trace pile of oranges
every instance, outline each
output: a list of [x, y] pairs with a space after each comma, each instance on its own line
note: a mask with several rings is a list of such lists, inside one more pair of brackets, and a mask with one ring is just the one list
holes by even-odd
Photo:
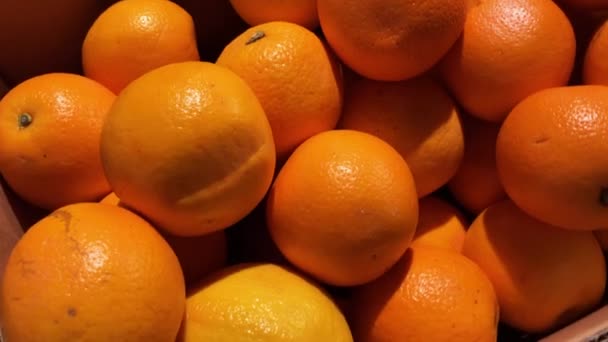
[[[608, 30], [608, 0], [440, 0], [418, 1], [262, 0], [198, 1], [140, 0], [100, 1], [62, 0], [48, 9], [33, 0], [0, 4], [0, 46], [17, 46], [0, 53], [0, 173], [7, 188], [41, 213], [16, 244], [4, 268], [0, 296], [0, 324], [5, 341], [379, 341], [493, 341], [505, 339], [503, 329], [538, 337], [554, 332], [598, 308], [605, 301], [608, 240]], [[40, 17], [31, 28], [19, 20], [26, 11]], [[59, 5], [71, 10], [57, 21]]]

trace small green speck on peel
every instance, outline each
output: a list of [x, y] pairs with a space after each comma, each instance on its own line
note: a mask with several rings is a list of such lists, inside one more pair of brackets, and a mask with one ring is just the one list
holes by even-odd
[[32, 122], [33, 120], [32, 116], [28, 113], [23, 113], [19, 115], [18, 121], [19, 127], [20, 129], [28, 127]]

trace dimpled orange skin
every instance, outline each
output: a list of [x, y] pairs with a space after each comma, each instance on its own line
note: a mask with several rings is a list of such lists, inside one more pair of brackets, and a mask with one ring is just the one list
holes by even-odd
[[2, 336], [9, 341], [154, 341], [163, 342], [176, 340], [185, 307], [185, 286], [178, 260], [164, 240], [146, 221], [124, 209], [99, 203], [80, 203], [63, 207], [44, 218], [29, 229], [11, 253], [3, 280], [1, 307], [3, 315]]
[[184, 62], [164, 66], [146, 74], [130, 84], [118, 97], [107, 118], [102, 135], [101, 153], [104, 169], [113, 190], [125, 205], [143, 214], [171, 234], [181, 236], [199, 235], [226, 228], [241, 219], [261, 201], [272, 181], [275, 163], [275, 152], [271, 129], [260, 103], [245, 82], [230, 70], [207, 62]]
[[98, 17], [89, 30], [83, 43], [82, 50], [82, 62], [85, 75], [100, 82], [117, 94], [129, 83], [146, 72], [167, 64], [186, 61], [199, 61], [199, 56], [193, 19], [184, 9], [171, 1], [161, 0], [130, 0], [128, 1], [119, 1], [107, 9]]
[[516, 0], [512, 1], [492, 0], [479, 0], [469, 11], [462, 36], [453, 46], [439, 65], [441, 76], [459, 103], [471, 114], [486, 120], [500, 122], [516, 104], [532, 93], [545, 88], [567, 85], [574, 64], [575, 52], [575, 36], [569, 20], [559, 7], [552, 0]]
[[430, 69], [446, 53], [462, 32], [466, 15], [467, 6], [465, 0], [439, 0], [415, 1], [393, 0], [384, 1], [368, 0], [318, 0], [317, 5], [321, 27], [328, 42], [343, 62], [358, 73], [370, 79], [389, 81], [402, 80], [416, 76]]
[[390, 270], [381, 277], [354, 290], [351, 300], [350, 320], [355, 341], [368, 342], [417, 341], [441, 341], [468, 342], [472, 341], [487, 342], [496, 341], [499, 316], [497, 298], [490, 280], [476, 264], [460, 254], [452, 251], [430, 247], [414, 247], [409, 249], [401, 260]]
[[592, 232], [583, 232], [561, 229], [541, 222], [524, 213], [511, 200], [504, 200], [494, 204], [482, 212], [471, 225], [465, 238], [463, 254], [478, 264], [492, 281], [497, 294], [501, 311], [501, 320], [506, 324], [526, 332], [535, 333], [544, 333], [574, 321], [594, 308], [601, 302], [606, 282], [606, 271], [604, 258], [601, 249]]
[[281, 169], [269, 193], [266, 211], [268, 228], [274, 242], [289, 261], [322, 282], [340, 286], [358, 285], [378, 277], [399, 259], [411, 242], [418, 219], [418, 201], [412, 176], [406, 163], [396, 150], [380, 139], [369, 134], [350, 130], [332, 130], [315, 135], [297, 148]]
[[419, 197], [423, 197], [437, 190], [451, 179], [461, 164], [464, 152], [464, 139], [459, 115], [456, 105], [442, 86], [429, 77], [424, 76], [400, 82], [384, 82], [365, 79], [358, 79], [350, 85], [339, 127], [366, 132], [377, 136], [389, 143], [401, 154], [408, 164], [416, 182], [416, 189]]
[[[339, 64], [334, 55], [313, 32], [295, 24], [284, 22], [272, 22], [250, 28], [229, 43], [218, 58], [217, 64], [229, 68], [239, 75], [251, 86], [262, 105], [271, 125], [278, 157], [284, 159], [301, 143], [314, 134], [335, 128], [342, 109], [342, 79]], [[263, 32], [263, 37], [254, 39]]]
[[500, 181], [496, 167], [496, 141], [501, 124], [482, 120], [469, 115], [461, 115], [464, 134], [464, 157], [459, 168], [447, 185], [450, 192], [459, 204], [472, 213], [477, 214], [492, 204], [507, 197]]
[[608, 193], [608, 161], [605, 157], [608, 151], [608, 86], [590, 85], [553, 88], [538, 92], [518, 104], [508, 116], [501, 127], [497, 140], [496, 151], [497, 170], [506, 193], [517, 205], [530, 215], [544, 222], [568, 229], [587, 230], [602, 229], [608, 227]]
[[[96, 201], [110, 191], [110, 187], [105, 177], [99, 155], [100, 137], [104, 119], [115, 98], [114, 94], [97, 82], [75, 74], [53, 73], [31, 78], [13, 88], [0, 102], [0, 171], [11, 188], [22, 198], [31, 204], [48, 210], [52, 210], [64, 205], [84, 201]], [[31, 118], [29, 125], [20, 125], [20, 118], [26, 112]]]
[[283, 0], [230, 0], [231, 4], [238, 14], [248, 23], [253, 26], [273, 21], [285, 21], [297, 24], [305, 27], [309, 29], [313, 29], [317, 27], [319, 23], [317, 11], [317, 0], [291, 0], [287, 1]]
[[595, 84], [608, 85], [608, 21], [605, 21], [598, 29], [587, 47], [583, 64], [583, 83], [588, 84]]

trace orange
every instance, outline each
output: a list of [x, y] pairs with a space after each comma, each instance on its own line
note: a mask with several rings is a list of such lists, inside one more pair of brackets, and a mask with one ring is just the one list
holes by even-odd
[[465, 234], [468, 225], [466, 220], [462, 213], [455, 207], [446, 201], [435, 195], [430, 195], [419, 200], [419, 219], [414, 238], [410, 246], [428, 246], [448, 249], [458, 252], [462, 250]]
[[335, 304], [320, 286], [287, 267], [264, 263], [241, 263], [221, 270], [204, 279], [198, 286], [189, 291], [186, 304], [186, 315], [178, 342], [219, 341], [263, 341], [267, 342], [296, 341], [324, 341], [349, 342], [353, 341], [349, 327], [343, 315]]
[[595, 236], [600, 244], [601, 247], [604, 252], [608, 252], [608, 230], [598, 230], [594, 231]]
[[496, 149], [497, 170], [505, 191], [516, 204], [530, 215], [549, 224], [570, 229], [588, 230], [608, 228], [608, 160], [604, 157], [608, 152], [608, 142], [605, 138], [608, 133], [608, 86], [589, 85], [552, 88], [535, 93], [517, 105], [505, 120], [498, 134]]
[[363, 342], [370, 341], [386, 342], [393, 341], [474, 341], [485, 342], [496, 341], [499, 315], [497, 299], [491, 283], [479, 267], [465, 257], [453, 251], [429, 247], [415, 247], [408, 250], [402, 259], [390, 270], [377, 280], [355, 289], [351, 301], [350, 319], [355, 340]]
[[115, 98], [111, 92], [97, 82], [75, 74], [51, 73], [29, 79], [13, 88], [0, 102], [0, 171], [10, 186], [19, 196], [34, 205], [50, 210], [72, 203], [84, 201], [94, 201], [111, 191], [105, 178], [99, 154], [101, 132], [104, 119]]
[[0, 45], [2, 49], [0, 56], [0, 74], [11, 87], [32, 77], [53, 72], [81, 73], [81, 45], [89, 28], [97, 16], [115, 0], [99, 0], [93, 1], [71, 0], [42, 1], [34, 0], [2, 0], [0, 7]]
[[366, 133], [349, 130], [333, 130], [315, 135], [299, 146], [289, 158], [277, 176], [270, 191], [267, 204], [267, 222], [271, 237], [280, 250], [291, 263], [324, 283], [340, 286], [358, 285], [376, 279], [398, 260], [410, 244], [418, 221], [418, 204], [414, 181], [407, 164], [395, 149], [381, 139]]
[[428, 195], [447, 183], [456, 172], [461, 163], [464, 152], [464, 139], [460, 119], [456, 105], [442, 87], [427, 76], [399, 82], [382, 82], [361, 78], [350, 85], [339, 127], [361, 131], [375, 135], [392, 145], [405, 159], [414, 177], [417, 192], [419, 197]]
[[185, 309], [185, 286], [179, 263], [171, 249], [157, 232], [145, 220], [122, 208], [98, 203], [80, 203], [62, 207], [40, 221], [27, 231], [11, 253], [4, 275], [0, 305], [3, 316], [2, 334], [6, 340], [19, 341], [172, 341], [176, 338]]
[[569, 20], [559, 7], [552, 0], [515, 0], [511, 1], [493, 0], [480, 0], [469, 10], [462, 36], [446, 55], [439, 67], [443, 79], [457, 100], [470, 114], [489, 121], [501, 121], [515, 105], [529, 95], [542, 89], [564, 85], [568, 82], [573, 67], [575, 55], [575, 36]]
[[201, 235], [228, 227], [247, 215], [262, 199], [271, 183], [275, 165], [275, 150], [270, 126], [261, 105], [250, 87], [238, 76], [226, 68], [206, 62], [182, 62], [161, 67], [147, 73], [134, 81], [121, 92], [109, 113], [102, 132], [101, 155], [105, 172], [114, 192], [127, 207], [134, 209], [171, 234], [181, 236]]
[[428, 70], [440, 60], [462, 33], [467, 11], [466, 0], [438, 0], [416, 1], [390, 0], [381, 1], [371, 0], [318, 0], [317, 5], [321, 28], [328, 42], [343, 62], [359, 74], [371, 79], [390, 81], [402, 80], [416, 76]]
[[[227, 263], [227, 241], [225, 232], [223, 230], [203, 235], [191, 237], [184, 237], [171, 235], [159, 229], [160, 233], [171, 247], [179, 260], [184, 276], [186, 286], [192, 285], [208, 274], [221, 268]], [[127, 209], [113, 191], [99, 202], [124, 207]]]
[[286, 22], [271, 22], [250, 28], [227, 45], [217, 60], [217, 64], [229, 68], [243, 78], [255, 92], [263, 107], [271, 125], [278, 156], [282, 159], [290, 154], [295, 147], [314, 134], [334, 128], [339, 118], [342, 107], [342, 80], [337, 60], [314, 33], [301, 26]]
[[490, 205], [507, 197], [500, 181], [496, 167], [496, 141], [500, 127], [498, 123], [484, 121], [469, 115], [462, 115], [462, 121], [464, 136], [464, 155], [461, 165], [448, 184], [449, 191], [459, 204], [472, 213], [477, 214]]
[[597, 84], [608, 85], [608, 20], [603, 22], [593, 36], [586, 50], [583, 65], [583, 83], [588, 84]]
[[82, 45], [82, 62], [85, 75], [105, 85], [111, 90], [117, 94], [130, 82], [148, 71], [167, 64], [186, 61], [199, 61], [199, 56], [193, 19], [184, 9], [171, 1], [161, 0], [130, 0], [117, 2], [102, 13], [91, 26]]
[[316, 28], [319, 23], [317, 11], [317, 0], [293, 0], [289, 1], [279, 0], [265, 0], [261, 1], [251, 0], [230, 0], [231, 4], [239, 15], [249, 24], [253, 26], [273, 21], [284, 21], [294, 23], [312, 29]]
[[600, 303], [604, 291], [606, 280], [605, 264], [601, 249], [592, 232], [582, 232], [567, 230], [543, 223], [524, 213], [511, 200], [504, 200], [494, 204], [482, 212], [474, 221], [467, 232], [462, 253], [478, 264], [486, 273], [494, 285], [500, 305], [502, 321], [508, 325], [529, 333], [544, 333], [570, 323], [587, 313]]

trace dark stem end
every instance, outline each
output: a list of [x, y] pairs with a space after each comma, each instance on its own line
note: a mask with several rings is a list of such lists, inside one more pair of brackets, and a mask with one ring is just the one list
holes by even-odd
[[19, 115], [18, 120], [18, 124], [20, 129], [22, 129], [28, 127], [33, 121], [33, 117], [28, 113], [23, 113]]
[[246, 41], [245, 45], [248, 45], [253, 43], [265, 37], [265, 33], [262, 31], [257, 31]]

